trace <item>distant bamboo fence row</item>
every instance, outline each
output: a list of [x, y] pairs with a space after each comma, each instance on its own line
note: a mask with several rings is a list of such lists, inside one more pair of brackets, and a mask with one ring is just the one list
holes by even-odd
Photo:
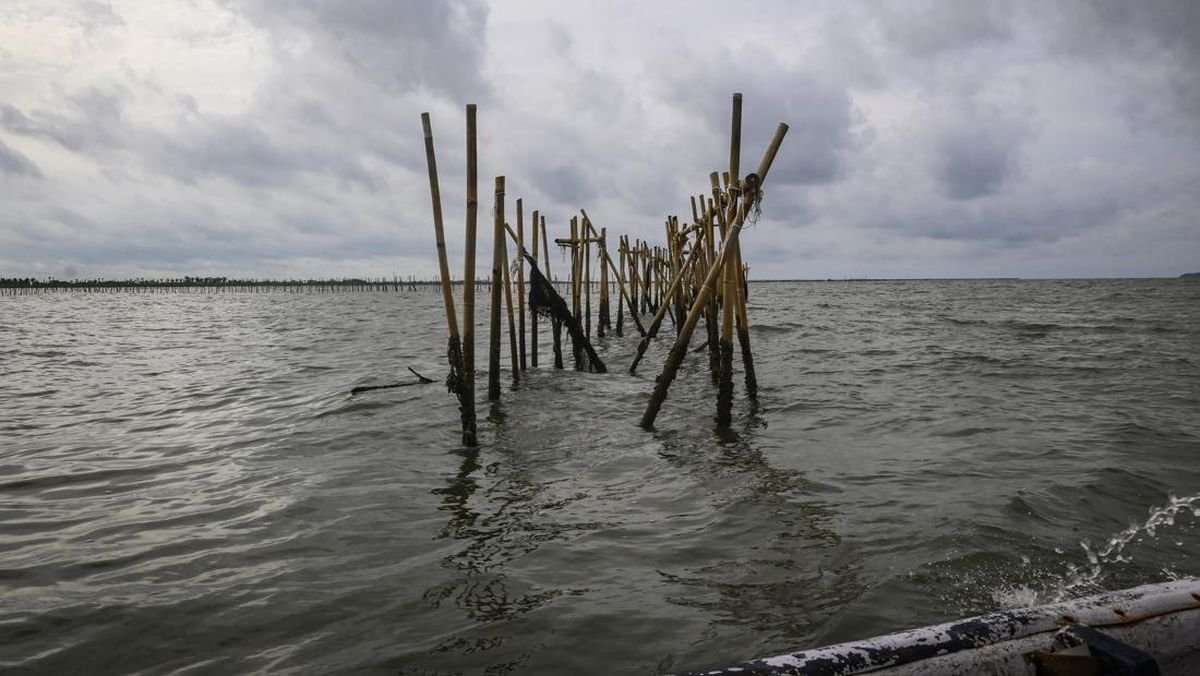
[[431, 290], [439, 288], [440, 280], [418, 279], [414, 277], [398, 278], [285, 279], [281, 280], [239, 279], [220, 277], [183, 277], [185, 278], [111, 280], [107, 279], [68, 280], [25, 278], [0, 278], [0, 293], [14, 294], [48, 292], [82, 292], [86, 293], [145, 292], [253, 292], [277, 291], [311, 293], [356, 292], [389, 292]]

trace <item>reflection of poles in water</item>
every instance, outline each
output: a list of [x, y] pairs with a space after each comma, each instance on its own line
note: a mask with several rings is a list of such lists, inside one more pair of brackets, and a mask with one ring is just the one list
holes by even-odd
[[[520, 457], [514, 452], [505, 453], [505, 463], [489, 464], [488, 476], [495, 482], [480, 492], [482, 462], [478, 448], [468, 448], [460, 453], [462, 460], [456, 473], [449, 477], [445, 486], [432, 491], [441, 498], [441, 511], [449, 512], [449, 520], [437, 535], [437, 539], [462, 541], [463, 547], [442, 559], [442, 566], [451, 572], [448, 579], [426, 590], [423, 595], [425, 601], [436, 608], [449, 598], [473, 620], [483, 622], [509, 619], [539, 606], [561, 593], [558, 589], [516, 595], [508, 589], [503, 568], [508, 562], [536, 549], [547, 537], [547, 531], [534, 522], [542, 510], [534, 500], [545, 490], [543, 486], [530, 480], [520, 465], [514, 462]], [[492, 468], [509, 465], [510, 470], [493, 477]]]

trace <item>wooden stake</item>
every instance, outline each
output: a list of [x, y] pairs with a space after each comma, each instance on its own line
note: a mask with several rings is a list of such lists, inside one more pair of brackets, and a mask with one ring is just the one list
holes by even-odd
[[526, 352], [525, 311], [525, 285], [524, 272], [525, 260], [523, 255], [525, 251], [524, 244], [523, 200], [519, 198], [516, 202], [517, 216], [517, 284], [518, 306], [519, 368], [523, 371], [527, 369]]
[[[659, 306], [646, 334], [639, 343], [635, 357], [629, 369], [631, 375], [636, 374], [636, 369], [642, 358], [651, 340], [655, 337], [668, 312], [668, 304], [664, 303]], [[694, 247], [690, 254], [686, 265], [692, 265], [699, 253], [699, 247]], [[682, 284], [683, 279], [681, 275], [673, 281], [670, 293], [674, 291], [678, 285]]]
[[590, 342], [591, 339], [592, 311], [591, 310], [592, 283], [590, 262], [591, 260], [591, 239], [585, 235], [581, 243], [581, 252], [583, 272], [584, 312], [586, 320], [585, 323], [585, 335]]
[[433, 139], [429, 113], [425, 112], [421, 115], [426, 151], [435, 233], [444, 306], [450, 337], [456, 341], [460, 339], [452, 290], [444, 232], [443, 218]]
[[[645, 335], [645, 331], [634, 310], [635, 304], [624, 290], [625, 283], [624, 276], [617, 268], [615, 264], [608, 255], [606, 250], [602, 249], [602, 254], [605, 262], [613, 273], [617, 275], [618, 281], [622, 290], [622, 295], [630, 304], [631, 316], [640, 335]], [[599, 237], [595, 227], [591, 221], [585, 210], [581, 210], [585, 230], [591, 237]]]
[[[507, 242], [501, 237], [501, 255], [506, 313], [508, 321], [508, 330], [510, 346], [510, 355], [513, 383], [518, 383], [520, 379], [520, 371], [518, 337], [518, 332], [514, 314], [513, 298], [510, 267], [507, 255]], [[523, 332], [521, 336], [523, 341]]]
[[[538, 368], [538, 317], [530, 315], [530, 334], [529, 339], [530, 343], [529, 347], [530, 351], [530, 365], [534, 368]], [[532, 257], [536, 266], [539, 260], [539, 210], [533, 210], [531, 225], [532, 245]]]
[[[655, 388], [640, 424], [645, 428], [651, 428], [681, 364], [687, 353], [688, 344], [700, 317], [703, 306], [713, 292], [716, 280], [732, 251], [728, 246], [723, 246], [720, 254], [708, 273], [678, 337], [668, 356], [663, 371], [657, 379]], [[786, 124], [780, 123], [760, 163], [758, 173], [752, 178], [748, 176], [744, 186], [748, 194], [755, 195], [761, 188], [762, 177], [766, 176], [788, 129]], [[732, 224], [727, 242], [732, 243], [737, 241], [743, 224], [740, 219]]]
[[474, 289], [478, 202], [477, 191], [477, 149], [476, 104], [467, 104], [466, 109], [466, 164], [467, 197], [466, 220], [466, 236], [464, 278], [464, 320], [462, 337], [464, 370], [464, 391], [462, 400], [464, 428], [463, 433], [463, 445], [477, 446], [477, 434], [474, 399], [475, 366], [474, 361]]
[[427, 160], [437, 252], [439, 261], [440, 283], [449, 332], [447, 357], [449, 362], [450, 372], [446, 382], [449, 390], [459, 398], [464, 445], [468, 443], [468, 432], [474, 435], [474, 419], [473, 406], [467, 406], [469, 390], [465, 390], [465, 367], [452, 290], [444, 232], [444, 227], [439, 185], [430, 117], [427, 112], [421, 115]]
[[[597, 322], [598, 336], [603, 338], [611, 327], [609, 311], [609, 288], [608, 269], [601, 259], [599, 267], [600, 276], [599, 297], [599, 313]], [[602, 259], [607, 256], [606, 239], [606, 228], [602, 228], [598, 248]]]
[[499, 400], [501, 393], [500, 382], [501, 294], [503, 285], [504, 249], [505, 228], [504, 223], [504, 192], [505, 180], [503, 176], [497, 176], [495, 180], [494, 233], [491, 298], [488, 388], [488, 400]]

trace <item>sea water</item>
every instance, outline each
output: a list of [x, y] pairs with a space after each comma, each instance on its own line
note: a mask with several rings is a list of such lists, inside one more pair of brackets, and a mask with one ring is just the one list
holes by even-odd
[[[715, 390], [702, 351], [685, 362], [653, 431], [637, 426], [674, 332], [669, 321], [634, 377], [625, 372], [638, 342], [633, 329], [595, 341], [609, 374], [553, 370], [548, 329], [542, 326], [540, 364], [514, 383], [505, 346], [502, 400], [484, 402], [487, 356], [480, 352], [479, 448], [461, 447], [456, 400], [440, 383], [350, 394], [354, 386], [414, 380], [407, 367], [440, 381], [446, 374], [441, 294], [428, 290], [375, 293], [53, 293], [0, 298], [0, 669], [47, 673], [652, 673], [706, 666], [929, 624], [1009, 606], [1050, 601], [1200, 573], [1200, 283], [1176, 280], [951, 281], [750, 283], [750, 323], [760, 393], [753, 403], [738, 381], [731, 429], [714, 428]], [[486, 346], [487, 317], [479, 316], [476, 343]]]

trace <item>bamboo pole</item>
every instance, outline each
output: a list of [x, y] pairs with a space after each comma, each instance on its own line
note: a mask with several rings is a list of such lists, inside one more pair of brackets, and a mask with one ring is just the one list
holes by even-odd
[[618, 242], [618, 250], [620, 263], [617, 275], [618, 295], [618, 309], [616, 327], [616, 336], [623, 336], [624, 305], [620, 302], [625, 290], [621, 281], [626, 267], [626, 251], [623, 237], [619, 237]]
[[517, 259], [518, 267], [517, 272], [518, 316], [519, 356], [519, 366], [522, 371], [527, 369], [526, 346], [525, 317], [525, 280], [524, 271], [525, 261], [523, 255], [525, 251], [524, 240], [523, 200], [519, 198], [516, 202], [517, 216], [517, 248], [518, 252]]
[[[734, 315], [737, 304], [737, 286], [739, 265], [737, 241], [723, 242], [723, 249], [728, 248], [730, 253], [725, 262], [723, 273], [723, 291], [722, 320], [719, 351], [720, 358], [716, 422], [719, 427], [728, 427], [731, 422], [733, 383], [732, 378]], [[732, 104], [728, 182], [730, 187], [731, 207], [743, 209], [736, 218], [737, 223], [744, 221], [744, 201], [738, 205], [742, 115], [742, 93], [733, 93]], [[716, 174], [711, 177], [713, 191], [719, 191]]]
[[461, 337], [459, 332], [450, 276], [447, 252], [445, 242], [443, 217], [433, 138], [429, 113], [425, 112], [421, 116], [426, 151], [435, 234], [440, 276], [440, 282], [449, 333], [447, 354], [450, 371], [446, 381], [448, 389], [459, 397], [464, 444], [468, 444], [468, 431], [473, 436], [474, 426], [473, 407], [467, 405], [464, 380], [465, 370]]
[[518, 343], [518, 333], [514, 315], [513, 298], [510, 267], [507, 255], [507, 242], [501, 237], [501, 255], [506, 313], [507, 314], [512, 376], [514, 384], [519, 383], [520, 377], [520, 359]]
[[505, 180], [503, 176], [496, 176], [495, 182], [494, 222], [493, 240], [493, 260], [491, 282], [491, 304], [489, 346], [488, 400], [499, 400], [501, 394], [500, 383], [501, 307], [501, 295], [503, 283], [504, 253], [503, 255], [505, 233], [504, 220], [504, 198]]
[[581, 263], [583, 270], [583, 282], [585, 325], [585, 335], [590, 341], [591, 337], [592, 315], [591, 305], [592, 289], [591, 267], [590, 263], [591, 259], [591, 239], [585, 235], [582, 240], [581, 245]]
[[421, 113], [427, 160], [435, 233], [444, 306], [448, 325], [449, 334], [453, 342], [460, 341], [455, 307], [451, 285], [446, 246], [445, 241], [442, 209], [430, 117], [429, 112]]
[[[637, 316], [635, 308], [636, 304], [631, 300], [629, 295], [624, 290], [625, 283], [624, 276], [619, 270], [608, 254], [606, 250], [602, 249], [602, 254], [606, 263], [617, 278], [622, 291], [621, 295], [630, 303], [631, 317], [640, 335], [645, 335], [645, 330]], [[581, 209], [581, 212], [586, 231], [593, 236], [598, 236], [594, 225], [587, 214], [585, 210]]]
[[[732, 369], [733, 349], [732, 345], [734, 309], [736, 292], [735, 285], [736, 275], [734, 271], [735, 259], [733, 252], [736, 243], [730, 237], [734, 229], [726, 228], [726, 240], [721, 243], [723, 252], [728, 251], [729, 255], [725, 256], [721, 274], [723, 293], [721, 330], [719, 342], [719, 371], [716, 424], [720, 427], [728, 427], [731, 421], [732, 397], [733, 388], [732, 379]], [[716, 172], [712, 174], [713, 190], [719, 191]], [[742, 223], [742, 213], [735, 216], [735, 223]]]
[[[668, 312], [668, 304], [664, 303], [660, 305], [653, 318], [647, 333], [639, 343], [635, 357], [629, 369], [631, 375], [636, 374], [636, 369], [651, 341], [655, 337]], [[700, 248], [695, 246], [689, 255], [687, 265], [691, 265], [699, 254]], [[677, 285], [681, 285], [683, 280], [681, 276], [672, 281], [671, 291], [675, 290]]]
[[[717, 299], [714, 295], [709, 301], [705, 313], [708, 341], [709, 367], [711, 376], [715, 385], [719, 381], [720, 363], [718, 313]], [[704, 239], [705, 255], [704, 270], [715, 261], [716, 255], [715, 238], [718, 225], [717, 209], [714, 205], [713, 197], [704, 201], [707, 205], [704, 225], [702, 230]]]
[[609, 311], [609, 289], [608, 268], [603, 263], [603, 258], [607, 255], [606, 240], [607, 228], [601, 228], [601, 233], [598, 245], [601, 260], [599, 267], [600, 280], [599, 293], [599, 313], [597, 322], [598, 336], [603, 338], [611, 327]]
[[747, 307], [745, 270], [741, 262], [740, 241], [736, 246], [734, 255], [737, 278], [735, 282], [737, 330], [738, 337], [745, 373], [745, 384], [747, 396], [752, 400], [756, 400], [757, 394], [757, 381], [750, 341]]
[[578, 239], [578, 217], [572, 216], [570, 223], [571, 272], [570, 273], [570, 289], [572, 301], [572, 313], [576, 321], [581, 321], [581, 304], [579, 258]]
[[[688, 315], [683, 328], [669, 354], [662, 373], [657, 379], [655, 387], [640, 424], [645, 428], [651, 428], [676, 376], [679, 367], [687, 353], [688, 343], [697, 324], [704, 304], [712, 293], [716, 280], [731, 252], [728, 246], [723, 246], [717, 260], [707, 273], [704, 283]], [[766, 176], [788, 129], [786, 124], [781, 122], [759, 165], [759, 170], [753, 178], [748, 176], [744, 186], [750, 194], [755, 194], [761, 189], [762, 181]], [[732, 224], [727, 242], [732, 243], [738, 240], [743, 222], [739, 220]]]
[[[530, 365], [534, 368], [538, 368], [538, 318], [531, 315], [530, 320], [529, 351], [529, 359]], [[534, 210], [532, 214], [531, 230], [532, 240], [532, 257], [535, 265], [538, 265], [539, 255], [539, 210]]]
[[474, 291], [478, 204], [477, 187], [477, 139], [476, 104], [468, 104], [466, 108], [466, 164], [467, 197], [466, 220], [466, 237], [464, 275], [464, 318], [462, 339], [463, 343], [464, 381], [462, 402], [463, 412], [463, 445], [477, 446], [474, 392], [475, 371], [474, 358]]
[[540, 218], [540, 227], [542, 238], [544, 254], [545, 277], [548, 282], [552, 282], [550, 267], [550, 258], [548, 245], [549, 241], [547, 234], [545, 219], [544, 214]]

